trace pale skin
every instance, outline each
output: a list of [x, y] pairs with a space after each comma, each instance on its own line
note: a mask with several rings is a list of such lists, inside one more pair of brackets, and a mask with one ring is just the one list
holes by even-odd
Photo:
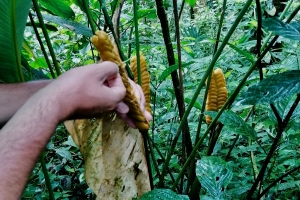
[[[67, 119], [95, 117], [103, 112], [111, 110], [116, 110], [124, 119], [129, 125], [134, 126], [132, 122], [126, 115], [128, 108], [122, 101], [126, 94], [126, 90], [123, 84], [116, 65], [110, 62], [106, 62], [99, 64], [95, 64], [83, 67], [73, 69], [65, 73], [55, 80], [10, 85], [0, 84], [0, 127], [4, 125], [0, 131], [0, 200], [13, 199], [18, 199], [21, 195], [30, 174], [40, 154], [51, 137], [58, 123]], [[151, 121], [151, 115], [145, 109], [145, 100], [140, 88], [132, 82], [132, 85], [141, 98], [141, 108], [146, 118]]]

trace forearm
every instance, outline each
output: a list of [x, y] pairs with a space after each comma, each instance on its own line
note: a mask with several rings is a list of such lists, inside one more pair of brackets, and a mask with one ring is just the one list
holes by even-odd
[[8, 123], [4, 126], [0, 132], [0, 190], [0, 199], [18, 199], [21, 195], [32, 169], [35, 164], [37, 159], [53, 133], [57, 124], [61, 119], [61, 115], [59, 105], [55, 98], [48, 94], [47, 90], [40, 90], [27, 101], [16, 113]]
[[11, 84], [0, 84], [0, 128], [9, 120], [12, 118], [12, 117], [22, 105], [24, 105], [27, 100], [40, 89], [43, 88], [49, 84], [52, 80], [45, 80], [41, 81], [35, 81], [23, 83]]

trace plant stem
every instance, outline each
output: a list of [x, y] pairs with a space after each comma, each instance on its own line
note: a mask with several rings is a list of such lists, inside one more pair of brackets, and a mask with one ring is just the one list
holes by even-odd
[[[246, 199], [250, 199], [253, 196], [255, 189], [260, 181], [263, 181], [264, 174], [271, 159], [279, 141], [283, 132], [287, 125], [290, 119], [300, 100], [300, 94], [298, 94], [296, 99], [289, 111], [284, 120], [282, 121], [280, 117], [278, 118], [277, 119], [277, 134], [274, 140], [267, 156], [258, 175], [249, 192], [246, 198]], [[272, 110], [274, 108], [276, 107], [272, 106]]]
[[[107, 11], [106, 6], [105, 0], [100, 0], [101, 8], [104, 15], [105, 20], [109, 28], [113, 35], [113, 37], [118, 48], [121, 58], [122, 61], [128, 60], [127, 59], [124, 54], [121, 47], [119, 40], [117, 37], [115, 32], [114, 29], [112, 21]], [[134, 77], [130, 68], [126, 62], [126, 70], [130, 79], [134, 80]]]
[[52, 61], [54, 65], [56, 72], [57, 75], [60, 75], [61, 73], [58, 63], [56, 59], [56, 58], [51, 42], [45, 25], [43, 19], [42, 15], [40, 11], [40, 9], [38, 5], [37, 0], [32, 0], [36, 13], [42, 29], [42, 31], [44, 35], [49, 51], [52, 58]]
[[53, 71], [53, 69], [51, 65], [50, 61], [48, 57], [44, 46], [40, 36], [38, 32], [38, 30], [36, 26], [35, 25], [33, 17], [30, 11], [29, 13], [29, 17], [33, 28], [37, 39], [39, 43], [43, 54], [51, 74], [52, 78], [55, 78], [56, 77]]
[[40, 160], [41, 165], [45, 180], [46, 185], [49, 193], [49, 199], [51, 200], [55, 200], [53, 190], [52, 188], [50, 179], [48, 173], [45, 162], [45, 152], [43, 151], [41, 155]]
[[[218, 119], [225, 109], [231, 105], [246, 81], [247, 79], [255, 69], [257, 61], [256, 62], [252, 64], [246, 74], [241, 81], [230, 97], [223, 106], [218, 113], [215, 118], [211, 123], [204, 134], [194, 147], [193, 151], [192, 152], [187, 159], [186, 163], [185, 163], [180, 172], [175, 182], [172, 187], [172, 188], [178, 183], [178, 179], [182, 176], [184, 171], [187, 167], [192, 158], [193, 157], [194, 157], [200, 145], [208, 134], [212, 127], [216, 123]], [[257, 60], [261, 60], [266, 54], [271, 47], [277, 39], [279, 37], [274, 37], [274, 38], [270, 43], [265, 50]], [[192, 107], [196, 99], [197, 95], [199, 95], [198, 88], [200, 88], [202, 82], [200, 82], [200, 83], [192, 99], [186, 112], [190, 112], [189, 108]], [[223, 50], [222, 46], [224, 42], [224, 40], [226, 44], [228, 40], [225, 41], [226, 37], [225, 38], [222, 43], [220, 49], [217, 51], [216, 55], [218, 55], [218, 52]], [[251, 0], [249, 0], [245, 6], [250, 6], [251, 2]], [[208, 74], [205, 74], [202, 80], [206, 78]], [[180, 130], [181, 126], [181, 124], [180, 123], [178, 130]], [[214, 57], [213, 59], [212, 63], [214, 61]], [[241, 12], [243, 11], [244, 13], [243, 9]], [[183, 119], [186, 120], [186, 118]], [[182, 120], [181, 123], [183, 122]]]
[[84, 9], [85, 9], [85, 13], [87, 14], [88, 22], [90, 25], [93, 33], [94, 35], [97, 29], [96, 27], [97, 27], [93, 20], [89, 7], [89, 0], [82, 0]]
[[[157, 14], [159, 18], [161, 25], [164, 41], [166, 47], [167, 55], [169, 66], [171, 66], [175, 64], [174, 52], [172, 44], [170, 37], [169, 24], [162, 0], [156, 0]], [[174, 70], [171, 74], [173, 86], [175, 93], [176, 98], [179, 109], [179, 115], [181, 120], [183, 119], [184, 111], [184, 100], [183, 95], [180, 90], [180, 83], [177, 72], [175, 71]], [[183, 123], [180, 133], [183, 129], [183, 134], [186, 134], [186, 140], [187, 138], [186, 145], [187, 152], [188, 154], [191, 152], [192, 148], [192, 144], [190, 135], [187, 122], [184, 125]], [[165, 170], [161, 177], [159, 184], [158, 183], [159, 187], [163, 187], [163, 180], [162, 180], [165, 175], [167, 167]], [[176, 140], [175, 145], [178, 139], [178, 138], [173, 138]], [[165, 162], [169, 162], [169, 160], [167, 161]]]
[[136, 0], [133, 0], [134, 16], [135, 35], [136, 49], [137, 66], [137, 69], [138, 83], [141, 87], [142, 86], [141, 77], [140, 60], [140, 47], [139, 40], [138, 23], [138, 17], [137, 13], [138, 7]]
[[[257, 20], [257, 32], [256, 30], [257, 38], [257, 46], [256, 44], [257, 52], [257, 57], [261, 56], [260, 55], [261, 45], [262, 27], [262, 16], [261, 11], [260, 0], [256, 0], [256, 4]], [[258, 71], [259, 69], [260, 80], [263, 80], [263, 73], [261, 63], [261, 61], [259, 61], [259, 63], [257, 65]]]
[[269, 191], [269, 189], [270, 189], [274, 186], [280, 181], [284, 178], [296, 171], [298, 171], [300, 168], [300, 166], [298, 166], [284, 174], [278, 178], [273, 182], [264, 190], [262, 192], [256, 199], [258, 200], [259, 199]]
[[[204, 85], [205, 81], [213, 67], [217, 61], [223, 50], [230, 38], [237, 26], [248, 9], [250, 7], [252, 0], [248, 0], [245, 4], [243, 8], [240, 12], [234, 23], [230, 29], [227, 34], [213, 58], [208, 68], [203, 76], [187, 109], [185, 112], [178, 129], [176, 135], [175, 135], [171, 146], [167, 156], [162, 170], [161, 177], [159, 182], [159, 186], [161, 186], [166, 172], [166, 170], [174, 150], [179, 137], [180, 133], [181, 132], [183, 127], [186, 123], [187, 118], [199, 94], [201, 90]], [[186, 162], [184, 166], [185, 166], [185, 169], [181, 170], [181, 174], [186, 168], [186, 164], [190, 162], [192, 156], [194, 156], [198, 147], [199, 147], [202, 141], [201, 139], [200, 139], [194, 148], [192, 152]], [[173, 189], [178, 182], [175, 182], [172, 187]], [[210, 125], [212, 125], [215, 123], [217, 118], [213, 120], [215, 122]], [[223, 111], [225, 109], [224, 105], [223, 107]], [[210, 130], [211, 126], [207, 129]], [[176, 177], [180, 177], [181, 179], [181, 176]]]

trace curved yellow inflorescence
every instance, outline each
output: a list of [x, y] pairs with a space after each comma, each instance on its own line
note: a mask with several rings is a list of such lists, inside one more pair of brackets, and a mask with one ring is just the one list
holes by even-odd
[[[141, 86], [145, 97], [146, 105], [146, 109], [151, 115], [152, 113], [152, 111], [150, 105], [150, 78], [149, 73], [147, 69], [145, 57], [140, 52], [140, 64], [141, 82]], [[133, 56], [130, 61], [130, 65], [134, 76], [134, 79], [135, 83], [138, 83], [138, 79], [137, 64], [137, 57], [135, 56]]]
[[[226, 101], [228, 96], [228, 92], [226, 88], [226, 83], [224, 75], [221, 69], [217, 68], [217, 69], [213, 71], [211, 78], [208, 94], [206, 104], [206, 111], [217, 111], [224, 105]], [[212, 119], [210, 116], [206, 115], [206, 121], [207, 123], [211, 123]]]
[[93, 44], [97, 49], [99, 53], [102, 60], [105, 61], [110, 61], [116, 63], [119, 67], [119, 72], [122, 78], [123, 83], [126, 88], [126, 95], [123, 101], [128, 105], [129, 109], [129, 111], [128, 116], [133, 119], [134, 122], [137, 128], [141, 130], [148, 130], [150, 126], [149, 122], [148, 122], [144, 116], [144, 115], [140, 109], [139, 102], [138, 98], [136, 97], [134, 92], [131, 86], [125, 69], [125, 65], [120, 58], [118, 54], [114, 51], [114, 47], [106, 32], [102, 31], [96, 31], [95, 35], [93, 36], [92, 36], [91, 40]]

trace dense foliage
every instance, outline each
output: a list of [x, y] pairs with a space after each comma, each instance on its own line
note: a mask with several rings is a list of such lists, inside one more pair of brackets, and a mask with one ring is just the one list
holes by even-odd
[[[154, 188], [168, 188], [179, 194], [188, 195], [190, 199], [249, 199], [253, 197], [268, 199], [295, 199], [299, 196], [300, 176], [297, 172], [300, 168], [299, 142], [300, 138], [300, 107], [297, 106], [300, 99], [300, 44], [300, 25], [299, 2], [291, 0], [279, 5], [275, 0], [246, 1], [242, 0], [173, 1], [138, 1], [139, 10], [134, 18], [133, 1], [129, 0], [123, 3], [118, 27], [123, 54], [128, 58], [136, 54], [137, 46], [146, 58], [151, 78], [151, 103], [153, 118], [149, 132], [149, 150]], [[22, 48], [22, 69], [25, 81], [52, 78], [72, 68], [97, 62], [97, 51], [91, 46], [90, 38], [94, 29], [103, 29], [111, 33], [110, 25], [101, 6], [106, 8], [110, 17], [123, 1], [105, 1], [58, 0], [52, 1], [34, 0], [26, 26]], [[95, 197], [84, 181], [84, 163], [78, 148], [66, 131], [63, 125], [59, 125], [47, 147], [33, 171], [22, 198], [27, 199], [49, 199], [53, 193], [55, 199], [94, 199]], [[210, 76], [212, 68], [221, 68], [225, 75], [229, 95], [229, 99], [220, 111], [205, 113], [205, 103], [207, 89], [205, 82]], [[178, 196], [170, 190], [156, 189], [142, 199], [160, 198], [187, 199], [187, 196]], [[205, 114], [213, 115], [213, 122], [209, 125], [205, 121]], [[138, 22], [139, 39], [134, 36], [134, 22]], [[40, 10], [45, 23], [45, 28], [38, 19]], [[163, 22], [161, 7], [167, 14]], [[53, 191], [49, 191], [47, 184], [49, 180]], [[0, 81], [9, 82], [0, 75]], [[174, 13], [174, 1], [178, 4]], [[48, 170], [42, 170], [44, 165]]]

